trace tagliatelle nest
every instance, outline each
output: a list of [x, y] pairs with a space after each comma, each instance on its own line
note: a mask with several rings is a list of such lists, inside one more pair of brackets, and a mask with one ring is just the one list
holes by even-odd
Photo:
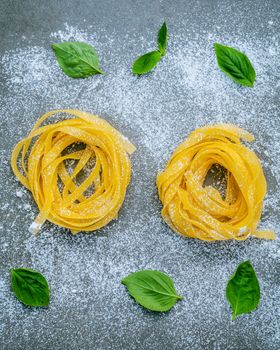
[[[163, 218], [174, 230], [183, 235], [208, 241], [233, 239], [238, 240], [244, 240], [251, 235], [258, 238], [275, 239], [275, 233], [271, 231], [260, 231], [256, 229], [262, 212], [263, 202], [266, 192], [266, 182], [260, 162], [256, 154], [243, 145], [240, 140], [253, 141], [254, 136], [238, 127], [228, 124], [219, 124], [221, 125], [206, 126], [196, 130], [176, 149], [163, 172], [157, 176], [157, 185], [160, 199], [163, 205], [162, 214]], [[218, 164], [227, 170], [225, 199], [218, 190], [211, 186], [204, 186], [208, 172], [214, 164]]]
[[[94, 231], [104, 226], [116, 217], [124, 199], [127, 187], [130, 181], [131, 171], [131, 166], [128, 154], [132, 154], [135, 150], [134, 146], [106, 121], [94, 115], [77, 110], [55, 110], [47, 113], [40, 118], [28, 136], [18, 143], [12, 153], [11, 165], [15, 175], [24, 186], [31, 191], [40, 212], [32, 226], [33, 232], [38, 232], [44, 222], [48, 220], [58, 225], [69, 229], [74, 233], [81, 231]], [[65, 113], [74, 117], [51, 124], [42, 125], [45, 121], [49, 121], [58, 113]], [[79, 174], [87, 167], [91, 161], [92, 165], [82, 183], [78, 183]], [[65, 152], [70, 146], [78, 144], [83, 144], [84, 148], [80, 149], [73, 148], [72, 152]], [[72, 160], [76, 166], [70, 172], [65, 164]], [[93, 189], [89, 195], [85, 195], [91, 186]], [[20, 170], [18, 162], [20, 158], [21, 168]]]

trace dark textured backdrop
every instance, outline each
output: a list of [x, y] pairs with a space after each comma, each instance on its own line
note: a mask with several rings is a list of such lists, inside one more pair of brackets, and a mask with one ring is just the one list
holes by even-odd
[[[180, 238], [161, 221], [159, 204], [154, 183], [156, 172], [163, 167], [174, 148], [191, 131], [200, 125], [221, 121], [237, 123], [255, 134], [257, 142], [251, 147], [257, 151], [263, 163], [268, 180], [269, 189], [262, 226], [278, 230], [279, 214], [279, 101], [279, 57], [280, 1], [274, 0], [235, 1], [191, 0], [173, 1], [117, 0], [60, 1], [0, 0], [0, 53], [1, 57], [0, 94], [1, 127], [0, 134], [1, 167], [0, 234], [0, 349], [7, 350], [51, 349], [56, 350], [116, 349], [183, 350], [187, 349], [232, 350], [276, 350], [280, 349], [279, 318], [280, 303], [279, 282], [279, 243], [254, 240], [242, 243], [228, 242], [211, 244]], [[63, 230], [46, 223], [40, 237], [33, 238], [27, 230], [37, 210], [31, 197], [13, 177], [9, 164], [10, 153], [16, 142], [28, 132], [37, 118], [47, 110], [64, 107], [84, 109], [99, 114], [111, 122], [137, 145], [138, 151], [133, 157], [133, 175], [132, 182], [118, 220], [96, 234], [72, 236]], [[143, 310], [130, 299], [120, 281], [126, 274], [143, 268], [156, 268], [169, 273], [174, 280], [178, 292], [186, 298], [166, 314], [155, 314]], [[50, 41], [68, 40], [86, 40], [95, 45], [101, 59], [101, 67], [109, 74], [82, 80], [72, 80], [61, 73], [50, 49]], [[231, 322], [230, 311], [224, 295], [227, 280], [239, 262], [248, 258], [252, 260], [260, 280], [262, 291], [262, 300], [259, 310], [249, 315], [245, 315]], [[32, 267], [44, 273], [51, 286], [51, 303], [49, 308], [35, 309], [26, 308], [15, 299], [10, 290], [9, 267]], [[217, 70], [212, 49], [214, 40], [227, 43], [246, 51], [256, 67], [257, 81], [254, 89], [240, 88]], [[134, 57], [155, 47], [156, 33], [163, 20], [167, 22], [170, 32], [170, 42], [167, 55], [154, 72], [140, 79], [133, 77], [129, 70]]]

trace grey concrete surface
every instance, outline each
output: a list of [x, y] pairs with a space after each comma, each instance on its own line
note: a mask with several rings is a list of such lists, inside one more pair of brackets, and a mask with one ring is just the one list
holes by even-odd
[[[263, 162], [268, 182], [268, 198], [262, 220], [263, 226], [278, 229], [279, 215], [279, 106], [279, 58], [280, 0], [223, 1], [211, 0], [138, 1], [54, 0], [0, 0], [0, 53], [1, 57], [0, 98], [1, 198], [0, 225], [0, 350], [81, 350], [85, 349], [110, 350], [148, 349], [153, 350], [276, 350], [280, 349], [280, 319], [279, 241], [267, 242], [251, 239], [243, 243], [228, 242], [209, 244], [181, 238], [171, 231], [160, 219], [160, 206], [154, 182], [157, 171], [162, 168], [173, 150], [193, 129], [203, 124], [221, 121], [237, 123], [256, 134], [256, 143], [253, 147]], [[63, 107], [84, 109], [99, 114], [111, 122], [137, 145], [138, 151], [133, 157], [133, 178], [118, 220], [97, 233], [73, 237], [65, 231], [47, 223], [39, 238], [31, 237], [28, 228], [37, 211], [31, 196], [14, 178], [9, 165], [9, 157], [14, 144], [28, 132], [38, 116], [49, 110]], [[186, 298], [166, 314], [154, 314], [141, 309], [127, 294], [119, 280], [129, 273], [144, 268], [154, 268], [167, 272], [174, 280], [177, 290]], [[60, 30], [74, 40], [78, 40], [81, 33], [96, 46], [101, 58], [101, 66], [108, 74], [104, 77], [93, 77], [87, 80], [74, 81], [64, 76], [57, 66], [50, 49], [50, 42], [60, 40]], [[252, 260], [260, 280], [262, 291], [262, 301], [259, 309], [254, 313], [240, 317], [233, 323], [230, 319], [230, 310], [224, 296], [226, 282], [238, 263], [248, 258]], [[217, 69], [210, 47], [214, 39], [239, 45], [255, 59], [257, 71], [257, 83], [254, 90], [244, 89], [235, 85]], [[41, 270], [49, 281], [51, 289], [50, 308], [34, 309], [26, 308], [15, 299], [10, 289], [9, 267], [30, 267]], [[139, 79], [132, 77], [129, 68], [133, 59], [155, 45], [156, 32], [163, 20], [167, 22], [170, 32], [170, 42], [167, 55], [155, 72]], [[206, 75], [196, 62], [204, 62], [203, 49], [207, 54]], [[72, 35], [66, 25], [76, 28]]]

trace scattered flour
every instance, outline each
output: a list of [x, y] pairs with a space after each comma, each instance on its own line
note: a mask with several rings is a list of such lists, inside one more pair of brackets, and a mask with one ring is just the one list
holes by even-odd
[[20, 198], [24, 197], [23, 196], [23, 191], [19, 190], [16, 191], [16, 196]]
[[[200, 32], [191, 40], [171, 31], [168, 52], [154, 71], [140, 78], [131, 74], [130, 67], [136, 56], [154, 48], [154, 41], [146, 43], [144, 38], [128, 35], [125, 41], [113, 33], [97, 32], [91, 27], [83, 31], [66, 24], [61, 30], [50, 35], [49, 42], [69, 40], [87, 41], [95, 46], [106, 74], [83, 80], [73, 80], [64, 75], [59, 68], [50, 47], [44, 43], [34, 46], [26, 37], [24, 46], [3, 53], [0, 62], [5, 80], [5, 99], [0, 100], [1, 124], [0, 170], [1, 186], [1, 224], [0, 329], [2, 336], [1, 345], [11, 350], [16, 343], [24, 349], [31, 337], [38, 348], [75, 349], [75, 336], [84, 338], [84, 348], [107, 349], [159, 349], [156, 342], [160, 337], [164, 346], [160, 349], [252, 349], [252, 339], [257, 339], [258, 347], [253, 349], [274, 350], [280, 349], [279, 315], [280, 305], [279, 272], [279, 241], [269, 242], [252, 239], [245, 242], [221, 242], [209, 244], [180, 237], [171, 231], [160, 217], [161, 206], [156, 193], [155, 178], [179, 143], [193, 130], [205, 124], [221, 122], [235, 123], [253, 133], [257, 140], [249, 146], [260, 156], [268, 181], [268, 192], [261, 224], [262, 228], [275, 229], [279, 236], [279, 171], [280, 155], [279, 132], [280, 52], [279, 33], [274, 32], [270, 39], [258, 39], [244, 35], [231, 37], [214, 27], [212, 33]], [[133, 176], [124, 205], [118, 219], [99, 232], [72, 236], [65, 230], [46, 223], [38, 237], [31, 235], [27, 230], [38, 213], [30, 194], [22, 191], [22, 186], [14, 179], [8, 162], [12, 147], [29, 132], [37, 118], [48, 110], [58, 108], [77, 108], [100, 115], [115, 126], [138, 147], [132, 158]], [[125, 275], [139, 269], [159, 269], [169, 274], [174, 280], [178, 292], [186, 298], [166, 314], [154, 314], [143, 310], [129, 297], [120, 282]], [[233, 324], [230, 319], [230, 310], [225, 298], [226, 282], [238, 264], [248, 258], [252, 261], [260, 280], [262, 295], [260, 307], [254, 314], [241, 316]], [[33, 267], [45, 274], [51, 286], [51, 303], [48, 309], [29, 309], [22, 306], [11, 294], [8, 269], [16, 266]], [[239, 87], [216, 68], [213, 46], [215, 41], [234, 46], [245, 52], [253, 62], [257, 73], [257, 80], [254, 89]]]

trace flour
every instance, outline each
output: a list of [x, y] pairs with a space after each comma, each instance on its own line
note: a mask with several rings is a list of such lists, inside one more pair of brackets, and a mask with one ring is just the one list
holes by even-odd
[[[245, 242], [220, 242], [211, 244], [184, 238], [172, 232], [162, 220], [160, 214], [161, 207], [156, 193], [155, 180], [157, 172], [163, 169], [173, 150], [195, 129], [203, 125], [224, 122], [234, 123], [254, 134], [257, 141], [247, 145], [260, 156], [268, 182], [268, 190], [260, 228], [275, 229], [279, 236], [279, 174], [280, 152], [279, 135], [280, 49], [278, 32], [273, 32], [271, 41], [244, 35], [229, 36], [216, 26], [211, 33], [199, 32], [190, 40], [170, 29], [170, 38], [167, 53], [152, 72], [140, 78], [131, 73], [132, 63], [137, 56], [155, 48], [155, 42], [131, 33], [124, 41], [113, 32], [97, 31], [93, 27], [83, 30], [66, 24], [47, 38], [50, 43], [71, 40], [88, 42], [96, 48], [105, 76], [97, 75], [87, 79], [75, 80], [65, 76], [58, 66], [50, 46], [39, 42], [35, 45], [26, 37], [24, 46], [3, 53], [0, 62], [5, 80], [6, 97], [0, 101], [1, 123], [6, 146], [0, 149], [2, 190], [1, 209], [3, 228], [0, 239], [3, 257], [0, 280], [1, 308], [0, 325], [7, 345], [9, 341], [7, 327], [11, 322], [25, 340], [31, 335], [43, 346], [42, 327], [67, 328], [68, 317], [77, 320], [69, 325], [71, 333], [82, 333], [87, 347], [87, 336], [78, 327], [84, 325], [84, 332], [100, 334], [95, 340], [96, 349], [104, 349], [108, 337], [113, 336], [119, 340], [120, 350], [129, 328], [132, 341], [130, 349], [156, 349], [156, 337], [165, 337], [166, 349], [200, 349], [200, 343], [206, 349], [236, 349], [235, 344], [227, 339], [241, 339], [244, 349], [250, 349], [250, 337], [257, 337], [261, 349], [280, 349], [279, 323], [280, 291], [276, 282], [279, 274], [279, 240], [272, 242], [250, 239]], [[132, 157], [132, 180], [122, 209], [117, 220], [98, 232], [72, 236], [65, 230], [48, 223], [44, 224], [41, 234], [36, 238], [27, 231], [38, 212], [30, 194], [21, 192], [22, 188], [11, 173], [9, 162], [12, 147], [23, 137], [27, 135], [37, 119], [46, 111], [59, 108], [76, 108], [100, 115], [124, 134], [138, 149]], [[169, 274], [173, 279], [178, 293], [186, 297], [167, 314], [159, 315], [146, 312], [131, 299], [120, 282], [125, 275], [140, 269], [158, 269]], [[259, 309], [252, 314], [242, 316], [232, 323], [230, 319], [231, 312], [225, 298], [226, 283], [238, 264], [249, 258], [252, 262], [260, 279], [262, 298]], [[11, 294], [7, 269], [17, 266], [31, 267], [43, 272], [52, 287], [50, 308], [29, 310], [21, 305]], [[220, 71], [216, 65], [213, 47], [215, 41], [235, 47], [246, 53], [256, 69], [257, 78], [254, 89], [238, 86]], [[273, 29], [273, 20], [267, 24]], [[20, 200], [22, 208], [16, 210]]]

